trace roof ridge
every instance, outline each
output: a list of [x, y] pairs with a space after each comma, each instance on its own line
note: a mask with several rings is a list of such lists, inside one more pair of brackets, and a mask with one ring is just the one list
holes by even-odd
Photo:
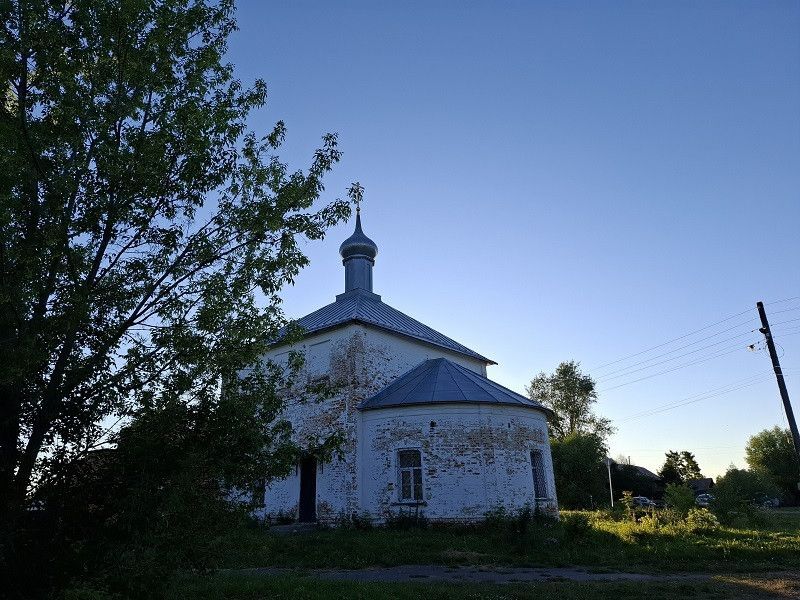
[[465, 399], [467, 395], [454, 376], [450, 372], [450, 366], [456, 364], [444, 358], [444, 365], [447, 369], [454, 383], [461, 393]]
[[451, 363], [461, 370], [468, 378], [472, 380], [480, 387], [486, 391], [485, 384], [489, 386], [494, 390], [502, 394], [516, 403], [523, 404], [519, 398], [521, 398], [527, 401], [526, 403], [535, 404], [539, 404], [539, 403], [526, 398], [520, 394], [506, 388], [500, 384], [491, 380], [487, 377], [473, 371], [455, 363]]
[[[402, 397], [404, 401], [414, 391], [415, 391], [425, 373], [431, 369], [433, 365], [429, 365], [427, 360], [422, 363], [413, 369], [409, 374], [415, 369], [419, 369], [419, 373], [415, 375], [414, 381], [408, 382], [410, 383], [408, 392]], [[401, 379], [402, 377], [401, 375], [397, 380]]]

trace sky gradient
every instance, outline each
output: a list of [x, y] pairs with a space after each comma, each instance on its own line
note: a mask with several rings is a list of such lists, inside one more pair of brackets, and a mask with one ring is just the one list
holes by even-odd
[[[264, 134], [281, 118], [289, 130], [280, 156], [294, 168], [306, 168], [323, 132], [339, 132], [343, 159], [326, 181], [325, 200], [343, 196], [351, 181], [364, 184], [363, 229], [379, 245], [373, 288], [388, 303], [499, 363], [489, 369], [489, 377], [519, 392], [539, 371], [552, 371], [561, 360], [575, 359], [599, 382], [597, 412], [616, 421], [609, 451], [656, 471], [668, 449], [694, 451], [705, 474], [718, 476], [732, 463], [743, 467], [746, 438], [764, 428], [785, 423], [767, 353], [745, 347], [759, 339], [755, 301], [769, 302], [790, 393], [800, 411], [800, 334], [800, 244], [800, 2], [584, 2], [268, 3], [252, 0], [239, 2], [239, 31], [234, 35], [228, 56], [245, 84], [263, 77], [271, 93], [267, 107], [253, 116], [251, 127]], [[311, 264], [284, 294], [286, 315], [297, 318], [331, 301], [344, 287], [338, 244], [352, 232], [352, 222], [333, 229], [325, 240], [305, 245]], [[746, 387], [638, 419], [627, 418], [707, 391]], [[748, 310], [739, 316], [652, 351], [602, 366]], [[704, 361], [651, 377], [655, 373], [700, 360]]]

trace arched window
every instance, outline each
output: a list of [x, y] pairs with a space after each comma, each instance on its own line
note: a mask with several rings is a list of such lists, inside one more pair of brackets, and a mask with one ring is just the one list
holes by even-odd
[[541, 450], [531, 450], [531, 459], [535, 499], [544, 499], [548, 498], [547, 481], [546, 481], [543, 457]]

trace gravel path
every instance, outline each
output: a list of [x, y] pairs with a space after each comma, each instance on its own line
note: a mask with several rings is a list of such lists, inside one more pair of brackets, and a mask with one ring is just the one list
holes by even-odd
[[297, 574], [308, 574], [323, 579], [368, 582], [412, 582], [416, 581], [439, 582], [484, 583], [502, 584], [507, 583], [553, 581], [559, 580], [585, 582], [622, 581], [643, 582], [708, 580], [711, 576], [703, 573], [659, 575], [617, 572], [593, 572], [588, 570], [575, 568], [529, 568], [481, 566], [471, 567], [455, 567], [428, 565], [404, 565], [392, 567], [350, 570], [340, 569], [313, 569], [309, 570], [268, 567], [236, 570], [241, 573], [272, 575]]

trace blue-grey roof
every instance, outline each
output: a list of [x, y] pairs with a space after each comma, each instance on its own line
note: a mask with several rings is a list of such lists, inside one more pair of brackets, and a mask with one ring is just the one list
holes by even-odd
[[313, 312], [295, 321], [308, 334], [332, 328], [352, 322], [356, 322], [371, 326], [418, 340], [468, 356], [490, 364], [495, 364], [493, 361], [468, 348], [381, 301], [380, 296], [362, 289], [355, 289], [336, 296], [336, 301]]
[[451, 403], [508, 405], [537, 409], [547, 413], [549, 409], [534, 401], [508, 389], [469, 369], [443, 358], [438, 358], [425, 361], [397, 379], [373, 396], [363, 401], [358, 407], [361, 410], [430, 404]]

